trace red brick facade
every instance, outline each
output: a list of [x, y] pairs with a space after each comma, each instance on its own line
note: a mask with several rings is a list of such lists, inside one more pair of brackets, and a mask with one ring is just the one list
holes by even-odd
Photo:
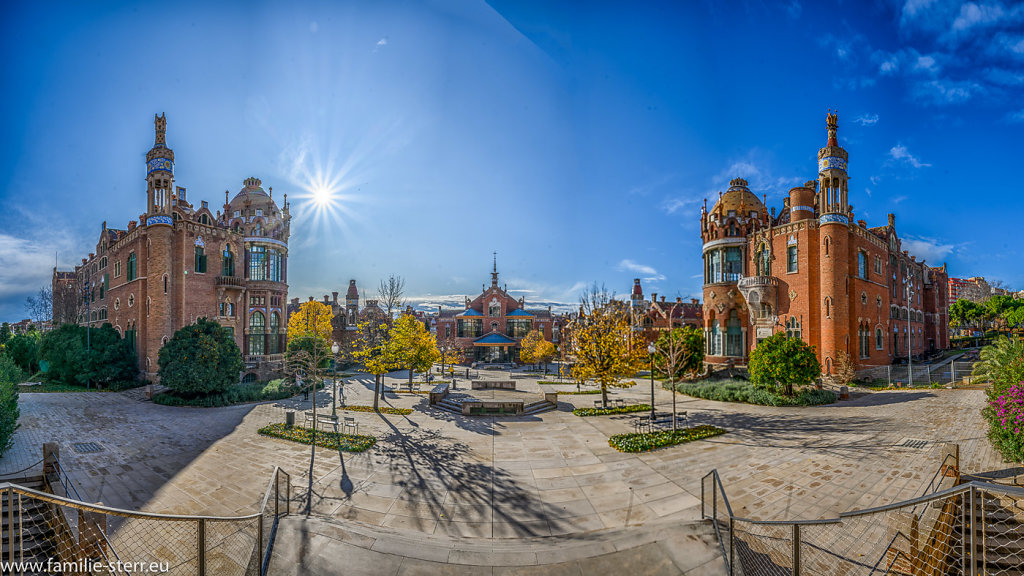
[[492, 274], [492, 284], [473, 300], [466, 298], [465, 309], [461, 311], [440, 310], [436, 319], [436, 336], [438, 340], [454, 339], [456, 345], [464, 350], [464, 359], [469, 362], [499, 362], [503, 363], [518, 362], [519, 341], [531, 330], [539, 330], [547, 341], [557, 343], [560, 339], [560, 328], [550, 310], [526, 310], [524, 298], [517, 299], [509, 295], [506, 290], [498, 285], [498, 274], [495, 266]]
[[[290, 218], [286, 198], [282, 212], [255, 178], [246, 179], [244, 188], [229, 202], [225, 191], [224, 212], [212, 213], [205, 200], [197, 207], [188, 202], [185, 188], [173, 186], [173, 153], [165, 143], [166, 120], [161, 116], [156, 118], [156, 144], [147, 155], [147, 211], [123, 230], [107, 228], [105, 222], [95, 250], [72, 273], [87, 293], [88, 308], [82, 311], [81, 323], [99, 325], [110, 322], [135, 348], [141, 372], [155, 379], [159, 349], [177, 330], [205, 316], [230, 329], [246, 361], [246, 368], [264, 377], [279, 367], [285, 339], [284, 306], [287, 294], [287, 244]], [[68, 272], [54, 271], [54, 283], [67, 282]]]
[[657, 293], [652, 293], [649, 301], [645, 299], [640, 279], [635, 279], [630, 298], [630, 309], [633, 325], [643, 331], [645, 341], [650, 343], [658, 339], [660, 332], [687, 325], [697, 327], [703, 326], [703, 308], [699, 300], [693, 299], [685, 302], [678, 296], [672, 301], [667, 301], [666, 296], [661, 296], [659, 301]]
[[[837, 116], [828, 114], [828, 144], [819, 151], [819, 178], [791, 190], [778, 216], [748, 189], [746, 180], [736, 179], [709, 212], [705, 204], [701, 218], [705, 277], [704, 288], [704, 320], [708, 362], [718, 364], [733, 361], [743, 364], [758, 341], [777, 332], [786, 332], [814, 346], [826, 374], [833, 370], [838, 352], [845, 351], [859, 368], [889, 364], [899, 358], [907, 358], [908, 336], [913, 356], [948, 347], [947, 273], [945, 267], [931, 268], [902, 249], [891, 213], [887, 226], [868, 228], [864, 221], [856, 221], [848, 200], [847, 151], [837, 145]], [[908, 285], [912, 296], [908, 305]]]

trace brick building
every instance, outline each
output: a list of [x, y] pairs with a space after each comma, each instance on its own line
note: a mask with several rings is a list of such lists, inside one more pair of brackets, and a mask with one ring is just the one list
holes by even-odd
[[547, 341], [559, 343], [560, 330], [549, 306], [548, 310], [526, 310], [524, 298], [516, 299], [508, 294], [506, 290], [498, 285], [498, 274], [495, 263], [491, 275], [493, 283], [474, 299], [466, 298], [464, 311], [439, 310], [436, 320], [436, 336], [439, 341], [454, 338], [457, 346], [464, 349], [464, 360], [471, 362], [509, 363], [518, 361], [519, 342], [532, 330], [539, 330]]
[[887, 226], [869, 228], [863, 220], [856, 220], [848, 198], [847, 151], [837, 144], [837, 115], [827, 115], [828, 141], [818, 152], [818, 179], [790, 190], [779, 214], [766, 208], [765, 203], [750, 191], [744, 179], [734, 179], [709, 212], [706, 202], [701, 215], [704, 269], [704, 322], [708, 363], [745, 363], [750, 351], [761, 340], [779, 331], [801, 338], [815, 347], [825, 373], [831, 373], [839, 351], [846, 351], [858, 368], [885, 365], [907, 355], [908, 341], [914, 356], [948, 347], [947, 268], [931, 268], [903, 250], [895, 226], [895, 215], [889, 214]]
[[667, 301], [665, 296], [661, 296], [659, 301], [657, 293], [652, 293], [650, 301], [645, 299], [640, 279], [635, 279], [630, 297], [630, 311], [633, 325], [644, 332], [645, 341], [655, 341], [661, 332], [672, 328], [686, 326], [702, 327], [703, 307], [698, 299], [690, 299], [685, 303], [681, 297], [677, 297], [672, 301]]
[[189, 202], [185, 188], [174, 185], [174, 153], [166, 144], [166, 119], [162, 115], [155, 118], [155, 144], [146, 156], [147, 210], [123, 229], [108, 228], [105, 221], [94, 251], [71, 271], [53, 271], [54, 292], [71, 282], [78, 285], [88, 304], [79, 312], [80, 323], [98, 326], [109, 322], [126, 339], [137, 355], [139, 368], [147, 377], [155, 379], [159, 349], [177, 330], [203, 317], [214, 319], [232, 333], [245, 359], [246, 370], [262, 378], [279, 369], [284, 349], [286, 325], [284, 314], [287, 294], [287, 261], [290, 224], [289, 205], [285, 194], [282, 211], [272, 198], [272, 190], [264, 191], [258, 178], [246, 178], [242, 189], [231, 200], [226, 190], [224, 208], [214, 213], [205, 200], [196, 205]]
[[964, 299], [976, 302], [980, 302], [990, 297], [994, 294], [994, 290], [983, 277], [972, 277], [970, 278], [949, 278], [948, 291], [948, 301], [952, 303], [959, 299]]

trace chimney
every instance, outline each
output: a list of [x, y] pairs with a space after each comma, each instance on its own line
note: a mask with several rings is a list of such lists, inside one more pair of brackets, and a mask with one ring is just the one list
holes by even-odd
[[657, 301], [657, 293], [653, 293], [652, 291], [652, 303], [656, 303]]
[[325, 305], [330, 303], [329, 297], [328, 295], [324, 295], [323, 298], [323, 302]]
[[693, 298], [690, 299], [692, 305], [697, 305], [700, 303], [699, 299]]
[[314, 297], [313, 296], [309, 296], [308, 299], [309, 302], [313, 302], [314, 301]]
[[660, 300], [662, 304], [663, 303], [664, 303], [666, 299], [666, 297], [665, 296], [661, 296]]
[[681, 297], [677, 296], [676, 299], [676, 303], [681, 305], [682, 301]]
[[296, 305], [299, 303], [299, 299], [298, 297], [294, 297], [295, 298], [292, 298], [291, 302]]
[[862, 228], [866, 228], [866, 221], [862, 220], [858, 220], [857, 222], [860, 227]]
[[340, 294], [336, 291], [334, 291], [333, 293], [332, 291], [333, 301], [336, 305], [338, 301], [338, 294]]

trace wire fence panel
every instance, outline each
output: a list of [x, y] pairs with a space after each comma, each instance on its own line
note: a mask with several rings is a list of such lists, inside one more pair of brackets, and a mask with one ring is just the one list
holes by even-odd
[[978, 490], [977, 502], [983, 519], [974, 530], [975, 539], [983, 542], [984, 564], [987, 574], [991, 576], [1024, 576], [1024, 497], [1010, 495], [988, 490]]
[[771, 524], [757, 523], [735, 520], [732, 545], [734, 557], [746, 576], [780, 576], [793, 574], [793, 527], [789, 524]]

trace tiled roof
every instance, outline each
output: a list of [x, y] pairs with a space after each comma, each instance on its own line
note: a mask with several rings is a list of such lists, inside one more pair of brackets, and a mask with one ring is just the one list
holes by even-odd
[[507, 316], [522, 317], [531, 317], [535, 315], [523, 309], [517, 309], [508, 313]]
[[475, 309], [470, 308], [456, 315], [460, 317], [483, 317], [483, 314]]
[[498, 333], [493, 332], [474, 341], [474, 345], [507, 345], [516, 344], [515, 340]]

